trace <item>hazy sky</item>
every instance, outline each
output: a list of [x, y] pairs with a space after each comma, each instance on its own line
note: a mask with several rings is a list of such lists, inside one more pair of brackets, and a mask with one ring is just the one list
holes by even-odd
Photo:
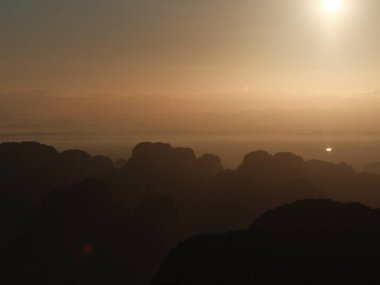
[[95, 93], [140, 94], [206, 94], [250, 90], [274, 90], [348, 94], [378, 90], [380, 71], [380, 0], [343, 0], [341, 11], [331, 14], [324, 11], [319, 0], [102, 0], [0, 0], [0, 90], [18, 90], [41, 89], [66, 94]]

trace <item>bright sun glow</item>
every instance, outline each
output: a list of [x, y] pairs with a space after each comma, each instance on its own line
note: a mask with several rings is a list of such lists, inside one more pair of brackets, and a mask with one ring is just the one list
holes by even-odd
[[342, 0], [322, 0], [322, 4], [325, 10], [330, 13], [334, 13], [338, 11], [342, 5]]
[[324, 149], [326, 150], [325, 151], [329, 153], [333, 151], [333, 148], [329, 147], [328, 147]]

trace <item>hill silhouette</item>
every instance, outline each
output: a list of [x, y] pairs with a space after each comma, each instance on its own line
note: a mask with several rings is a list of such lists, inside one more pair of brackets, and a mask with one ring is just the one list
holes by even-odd
[[269, 211], [258, 219], [249, 229], [220, 235], [202, 236], [196, 236], [178, 245], [169, 255], [154, 280], [153, 285], [168, 284], [241, 284], [295, 284], [343, 284], [343, 282], [360, 284], [379, 281], [378, 266], [380, 259], [380, 247], [378, 243], [380, 236], [380, 212], [355, 203], [344, 204], [327, 200], [303, 200]]
[[108, 158], [101, 156], [97, 156], [93, 157], [83, 151], [79, 151], [71, 150], [60, 153], [53, 147], [33, 142], [23, 142], [21, 143], [4, 143], [0, 144], [0, 223], [3, 234], [0, 239], [0, 248], [8, 242], [11, 238], [16, 236], [22, 232], [28, 219], [35, 209], [37, 209], [46, 195], [51, 191], [57, 188], [73, 184], [87, 178], [106, 178], [113, 174], [115, 170], [112, 161]]
[[[148, 284], [166, 252], [169, 250], [168, 241], [171, 237], [170, 232], [174, 230], [162, 225], [167, 224], [166, 217], [169, 215], [174, 227], [176, 223], [176, 211], [169, 199], [148, 198], [134, 211], [128, 211], [119, 207], [112, 199], [108, 183], [100, 180], [86, 180], [77, 184], [54, 191], [47, 195], [42, 205], [33, 215], [30, 220], [23, 236], [14, 240], [2, 253], [0, 261], [1, 267], [0, 280], [2, 284], [23, 284], [27, 283], [40, 284]], [[148, 204], [149, 208], [148, 214], [146, 208]]]
[[[294, 245], [304, 246], [303, 239], [313, 242], [308, 233], [311, 229], [306, 222], [298, 219], [313, 219], [323, 226], [330, 226], [331, 236], [326, 235], [326, 239], [334, 240], [334, 231], [342, 228], [348, 216], [364, 225], [373, 221], [370, 217], [376, 211], [357, 204], [342, 204], [321, 200], [304, 200], [326, 198], [345, 202], [356, 201], [372, 207], [380, 207], [380, 177], [374, 174], [355, 172], [352, 167], [344, 163], [337, 164], [315, 160], [305, 161], [302, 157], [286, 152], [271, 154], [261, 150], [248, 153], [236, 170], [223, 169], [221, 160], [213, 154], [196, 155], [193, 149], [174, 147], [169, 144], [144, 142], [136, 145], [129, 160], [120, 159], [115, 164], [105, 156], [93, 156], [81, 150], [58, 151], [52, 147], [32, 142], [0, 144], [0, 225], [3, 233], [0, 242], [1, 284], [21, 284], [29, 282], [40, 284], [51, 283], [55, 284], [70, 283], [99, 284], [110, 283], [149, 284], [168, 252], [181, 241], [198, 234], [218, 234], [229, 231], [237, 231], [223, 236], [209, 236], [194, 238], [216, 248], [222, 243], [228, 248], [240, 237], [242, 245], [251, 246], [251, 231], [255, 232], [255, 237], [262, 233], [262, 239], [269, 243], [272, 237], [273, 246], [283, 247], [287, 233]], [[294, 237], [288, 233], [290, 226], [280, 234], [280, 226], [290, 223], [306, 226], [293, 229]], [[266, 211], [298, 200], [304, 201], [270, 212]], [[157, 278], [166, 276], [165, 264]], [[325, 228], [318, 228], [316, 223], [314, 230], [328, 233]], [[251, 230], [238, 231], [250, 226], [257, 219]], [[345, 216], [337, 220], [339, 210]], [[215, 246], [206, 241], [215, 238]], [[270, 221], [271, 213], [282, 213], [274, 216]], [[290, 258], [294, 254], [288, 250], [287, 254]], [[367, 229], [358, 228], [358, 234]], [[239, 247], [238, 252], [247, 250]], [[222, 263], [225, 256], [219, 256]], [[279, 231], [272, 234], [268, 230]], [[314, 210], [317, 217], [311, 216]], [[263, 259], [268, 258], [261, 252]], [[167, 272], [173, 272], [170, 266]]]
[[366, 172], [375, 174], [380, 175], [380, 162], [378, 162], [374, 163], [368, 164], [363, 167], [363, 171]]

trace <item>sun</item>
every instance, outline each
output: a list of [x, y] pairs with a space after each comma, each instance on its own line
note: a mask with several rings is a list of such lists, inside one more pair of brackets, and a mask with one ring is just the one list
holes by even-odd
[[341, 8], [342, 4], [342, 0], [322, 0], [322, 4], [325, 10], [330, 13], [335, 13]]

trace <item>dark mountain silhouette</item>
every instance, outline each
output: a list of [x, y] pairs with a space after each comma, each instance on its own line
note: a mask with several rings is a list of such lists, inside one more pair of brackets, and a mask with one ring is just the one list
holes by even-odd
[[380, 212], [355, 203], [344, 204], [327, 200], [304, 200], [295, 203], [286, 205], [270, 211], [259, 218], [249, 229], [220, 235], [204, 236], [196, 236], [180, 244], [171, 252], [154, 280], [153, 285], [168, 284], [275, 284], [337, 284], [350, 283], [360, 284], [380, 281], [380, 277], [378, 273], [378, 265], [380, 261], [380, 247], [378, 241], [380, 237]]
[[[368, 173], [357, 173], [346, 163], [337, 164], [315, 160], [305, 161], [299, 156], [289, 153], [270, 154], [264, 151], [255, 151], [246, 155], [241, 165], [235, 170], [225, 170], [218, 156], [207, 154], [197, 157], [192, 149], [173, 147], [169, 144], [144, 142], [137, 145], [128, 161], [121, 160], [114, 165], [109, 158], [102, 156], [92, 156], [82, 150], [71, 150], [60, 153], [52, 147], [30, 142], [0, 144], [0, 224], [2, 231], [0, 254], [2, 284], [23, 284], [29, 282], [40, 284], [120, 284], [148, 284], [164, 260], [165, 255], [178, 243], [196, 234], [209, 234], [244, 229], [268, 210], [299, 200], [321, 198], [328, 198], [345, 202], [356, 201], [374, 207], [380, 206], [380, 176]], [[311, 218], [314, 209], [321, 227], [331, 225], [331, 243], [335, 234], [332, 230], [339, 229], [346, 221], [336, 220], [338, 209], [348, 218], [351, 212], [352, 219], [359, 219], [364, 226], [369, 221], [363, 212], [377, 212], [355, 204], [340, 204], [318, 200], [284, 207], [263, 216], [254, 223], [254, 228], [271, 217], [271, 213], [282, 213], [284, 218], [283, 222], [277, 214], [274, 220], [266, 222], [255, 234], [255, 239], [262, 233], [262, 239], [269, 243], [273, 236], [272, 245], [264, 244], [263, 248], [282, 247], [286, 237], [286, 232], [272, 234], [265, 231], [272, 227], [296, 222], [306, 228], [294, 228], [294, 234], [307, 239], [308, 224], [296, 218], [304, 211], [304, 218]], [[230, 233], [224, 236], [211, 236], [194, 238], [218, 250], [220, 245], [237, 250], [228, 254], [238, 254], [242, 251], [256, 250], [256, 240], [252, 244], [250, 230]], [[243, 270], [258, 261], [244, 255], [239, 265]], [[217, 258], [207, 274], [213, 279], [211, 271], [223, 264], [224, 255]], [[272, 262], [265, 253], [258, 251], [258, 256], [264, 260], [263, 266]], [[293, 246], [305, 246], [301, 241], [290, 235]], [[284, 246], [281, 251], [291, 258], [294, 254]], [[236, 239], [240, 239], [242, 247], [235, 247]], [[322, 208], [327, 212], [324, 216], [320, 214]], [[319, 227], [314, 226], [314, 230], [325, 231]], [[273, 255], [279, 260], [284, 257]], [[167, 272], [173, 272], [171, 265]], [[299, 255], [298, 248], [293, 251]], [[212, 239], [212, 243], [205, 242]]]
[[363, 172], [366, 172], [375, 174], [380, 175], [380, 162], [378, 162], [374, 163], [368, 164], [363, 167]]
[[3, 234], [0, 240], [0, 247], [8, 242], [10, 238], [15, 236], [21, 232], [28, 218], [36, 208], [40, 206], [41, 202], [46, 195], [54, 189], [76, 183], [86, 178], [102, 178], [109, 177], [115, 171], [111, 160], [102, 156], [97, 156], [93, 157], [82, 151], [65, 151], [60, 153], [52, 147], [32, 142], [24, 142], [22, 143], [4, 143], [0, 144], [0, 222]]
[[323, 190], [327, 197], [337, 200], [349, 202], [350, 201], [357, 201], [372, 207], [380, 207], [380, 191], [378, 190], [380, 186], [380, 176], [368, 173], [356, 173], [353, 168], [345, 163], [336, 164], [320, 161], [312, 160], [307, 162], [312, 174], [311, 180], [315, 185]]
[[216, 228], [217, 233], [226, 228], [233, 229], [243, 228], [250, 224], [253, 218], [261, 214], [269, 208], [278, 206], [284, 203], [306, 198], [315, 198], [324, 196], [323, 191], [314, 185], [310, 179], [310, 171], [303, 159], [295, 155], [288, 153], [282, 153], [271, 155], [264, 151], [256, 151], [246, 155], [243, 162], [236, 171], [228, 171], [223, 173], [214, 180], [208, 190], [210, 199], [209, 205], [214, 205], [218, 208], [214, 210], [219, 212], [217, 216], [228, 216], [228, 220], [223, 221], [231, 224], [220, 224], [221, 228]]
[[86, 180], [78, 184], [49, 193], [41, 206], [33, 215], [28, 225], [24, 236], [13, 241], [1, 255], [1, 271], [2, 284], [124, 284], [148, 284], [161, 261], [164, 255], [169, 249], [170, 233], [175, 230], [166, 225], [169, 218], [173, 227], [178, 225], [177, 212], [173, 204], [169, 199], [160, 197], [146, 198], [134, 212], [127, 211], [115, 204], [110, 193], [109, 183], [98, 180]]
[[216, 175], [223, 170], [219, 157], [211, 155], [205, 155], [197, 159], [194, 152], [191, 148], [174, 148], [170, 144], [145, 142], [137, 145], [133, 150], [132, 155], [125, 167], [120, 169], [114, 183], [114, 187], [119, 190], [120, 200], [124, 200], [130, 206], [134, 206], [138, 204], [141, 199], [148, 195], [156, 195], [167, 196], [177, 201], [181, 200], [195, 188], [200, 187], [215, 178]]
[[128, 162], [128, 161], [122, 158], [120, 158], [116, 160], [115, 165], [116, 168], [119, 169], [126, 166]]

